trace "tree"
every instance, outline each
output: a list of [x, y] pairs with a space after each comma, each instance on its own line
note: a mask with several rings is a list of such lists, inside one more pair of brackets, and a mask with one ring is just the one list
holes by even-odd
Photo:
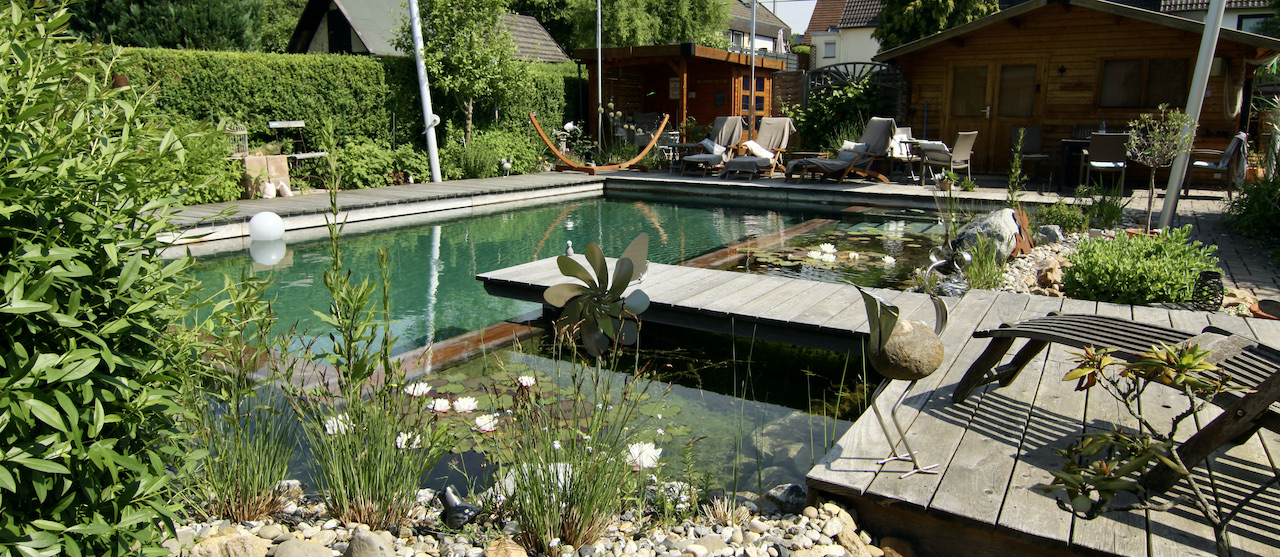
[[262, 0], [262, 8], [255, 23], [259, 39], [258, 48], [264, 52], [270, 52], [281, 53], [285, 52], [307, 2], [306, 0]]
[[884, 0], [879, 17], [879, 22], [872, 36], [879, 41], [881, 52], [940, 32], [999, 11], [998, 2], [994, 0]]
[[[1130, 121], [1130, 138], [1126, 147], [1130, 158], [1153, 169], [1172, 166], [1179, 155], [1190, 152], [1195, 138], [1195, 128], [1189, 115], [1176, 108], [1171, 110], [1163, 104], [1157, 107], [1159, 114], [1144, 113], [1136, 120]], [[1149, 183], [1148, 214], [1146, 230], [1150, 231], [1155, 185], [1155, 170], [1150, 173]]]
[[87, 0], [70, 5], [75, 16], [70, 27], [73, 31], [88, 39], [124, 46], [237, 51], [253, 50], [257, 46], [256, 22], [264, 0], [153, 0], [146, 2], [131, 0]]
[[[691, 42], [707, 45], [716, 45], [725, 41], [723, 35], [728, 23], [729, 5], [725, 0], [602, 0], [602, 33], [604, 46], [640, 46]], [[538, 18], [555, 40], [570, 52], [579, 48], [593, 48], [596, 44], [596, 0], [516, 0], [511, 7], [516, 12]]]
[[[464, 145], [472, 139], [475, 104], [481, 100], [497, 100], [507, 91], [524, 80], [525, 66], [513, 58], [514, 46], [507, 32], [498, 25], [506, 10], [506, 0], [419, 0], [424, 46], [424, 61], [433, 86], [453, 98], [461, 107], [464, 117]], [[397, 49], [407, 53], [413, 53], [410, 31], [406, 29], [397, 41]]]

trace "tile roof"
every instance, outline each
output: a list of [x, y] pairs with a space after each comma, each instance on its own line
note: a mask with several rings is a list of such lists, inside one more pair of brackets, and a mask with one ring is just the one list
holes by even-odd
[[[1167, 12], [1197, 10], [1207, 10], [1209, 6], [1209, 0], [1160, 0], [1160, 11]], [[1226, 0], [1226, 9], [1268, 8], [1269, 4], [1268, 0]]]
[[[778, 27], [788, 27], [788, 25], [772, 12], [762, 2], [756, 2], [757, 6], [756, 20], [758, 26], [762, 23]], [[730, 3], [730, 18], [743, 19], [749, 22], [751, 18], [751, 7], [748, 0], [738, 0]]]
[[[842, 15], [845, 9], [846, 0], [817, 0], [802, 42], [804, 44], [812, 44], [811, 35], [816, 32], [825, 32], [832, 27], [837, 27], [841, 24]], [[857, 0], [849, 0], [856, 2]]]
[[882, 7], [881, 0], [849, 0], [845, 3], [839, 24], [839, 28], [874, 27]]
[[500, 24], [508, 31], [515, 46], [515, 58], [526, 61], [537, 62], [570, 62], [569, 57], [536, 18], [527, 15], [505, 14]]

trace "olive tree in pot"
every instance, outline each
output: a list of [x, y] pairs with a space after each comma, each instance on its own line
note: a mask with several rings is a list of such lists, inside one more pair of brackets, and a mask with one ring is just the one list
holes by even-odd
[[1155, 185], [1155, 168], [1171, 167], [1177, 157], [1190, 151], [1195, 137], [1196, 125], [1187, 114], [1178, 109], [1169, 109], [1168, 105], [1162, 104], [1157, 107], [1158, 113], [1141, 114], [1138, 119], [1129, 122], [1130, 136], [1127, 148], [1129, 158], [1145, 165], [1152, 169], [1149, 179], [1149, 196], [1148, 200], [1146, 232], [1150, 232]]

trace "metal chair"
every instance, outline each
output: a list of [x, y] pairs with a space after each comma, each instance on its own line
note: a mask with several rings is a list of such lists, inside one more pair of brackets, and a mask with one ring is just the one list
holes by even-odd
[[1093, 172], [1104, 173], [1119, 173], [1119, 184], [1123, 186], [1127, 164], [1127, 145], [1129, 138], [1129, 133], [1114, 133], [1096, 132], [1091, 135], [1089, 147], [1083, 150], [1080, 169], [1080, 175], [1081, 183], [1087, 184]]
[[[934, 148], [934, 144], [926, 144], [922, 145], [923, 166], [930, 169], [930, 175], [933, 167], [944, 168], [951, 171], [962, 169], [966, 171], [966, 177], [971, 180], [970, 162], [978, 131], [973, 131], [959, 132], [952, 148], [948, 149], [942, 149]], [[944, 148], [946, 144], [939, 144]]]

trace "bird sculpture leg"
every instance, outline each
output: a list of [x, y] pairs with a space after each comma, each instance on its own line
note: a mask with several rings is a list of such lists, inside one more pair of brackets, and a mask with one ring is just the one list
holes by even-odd
[[881, 465], [894, 461], [910, 461], [913, 465], [913, 469], [900, 477], [901, 480], [918, 473], [929, 474], [938, 474], [939, 470], [933, 470], [939, 465], [935, 464], [922, 466], [916, 457], [916, 453], [909, 446], [904, 430], [896, 418], [896, 410], [902, 403], [907, 393], [916, 382], [912, 381], [903, 391], [891, 407], [889, 413], [898, 435], [907, 453], [903, 455], [897, 454], [896, 448], [892, 435], [887, 427], [876, 402], [879, 396], [891, 381], [887, 380], [880, 385], [873, 395], [871, 406], [876, 415], [877, 419], [889, 445], [892, 456], [876, 463]]

